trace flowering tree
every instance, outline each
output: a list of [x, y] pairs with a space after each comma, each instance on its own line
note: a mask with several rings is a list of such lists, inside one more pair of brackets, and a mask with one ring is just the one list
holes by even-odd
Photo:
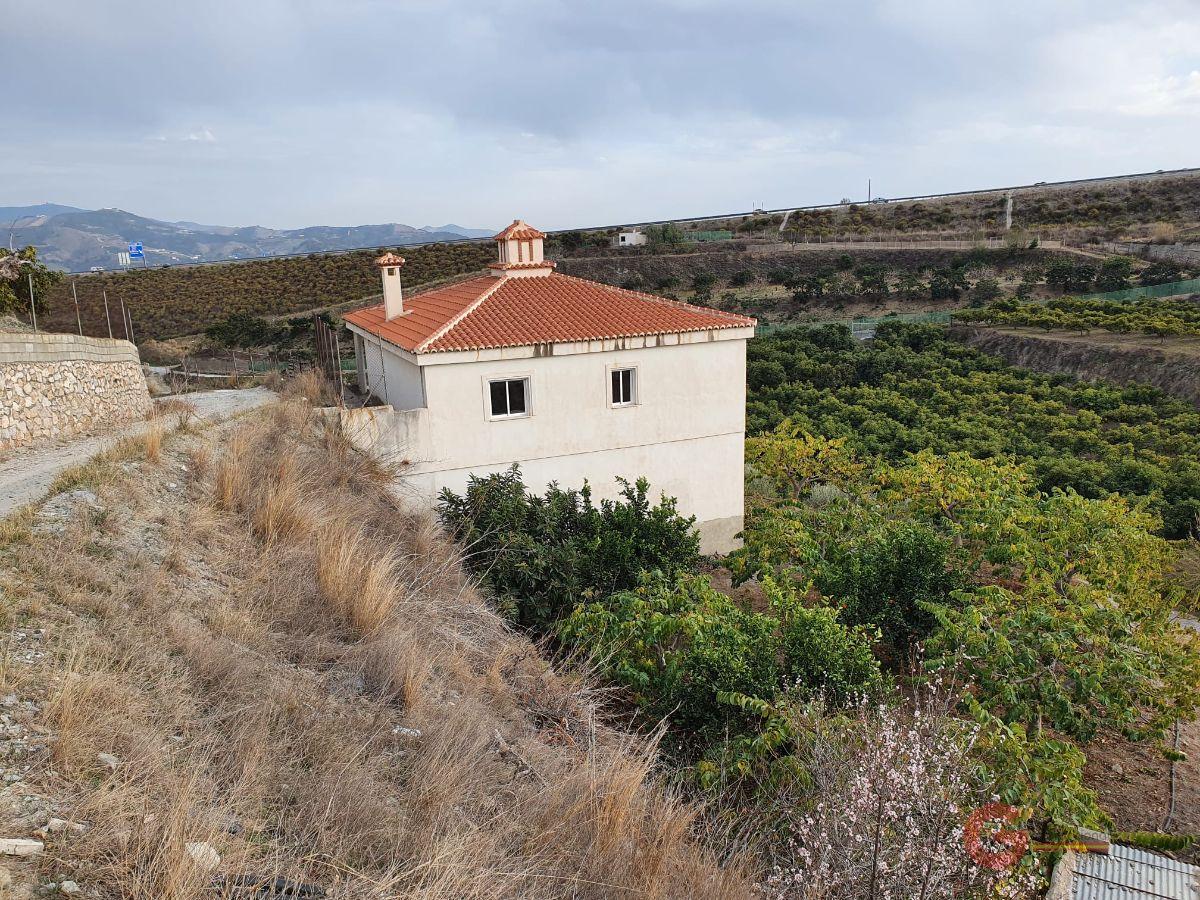
[[37, 259], [36, 248], [30, 246], [14, 252], [0, 247], [0, 313], [27, 312], [30, 304], [29, 275], [32, 279], [38, 313], [44, 313], [46, 309], [46, 293], [61, 277], [60, 273], [49, 269]]
[[[995, 799], [978, 779], [970, 758], [979, 731], [950, 716], [951, 693], [936, 686], [923, 691], [907, 709], [862, 704], [853, 716], [838, 721], [811, 707], [792, 712], [796, 734], [809, 734], [799, 751], [813, 782], [803, 799], [783, 814], [791, 834], [786, 849], [765, 886], [765, 893], [777, 900], [820, 900], [847, 897], [881, 900], [956, 900], [966, 897], [1018, 898], [1030, 895], [1040, 881], [1031, 863], [997, 870], [985, 854], [967, 852], [963, 831], [975, 810]], [[977, 827], [972, 837], [986, 845], [996, 839], [986, 828], [980, 837]]]

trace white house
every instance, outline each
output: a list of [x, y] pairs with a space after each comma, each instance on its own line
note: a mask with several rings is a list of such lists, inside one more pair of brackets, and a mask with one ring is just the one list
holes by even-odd
[[619, 232], [616, 237], [615, 246], [620, 247], [628, 247], [641, 246], [647, 244], [649, 236], [637, 229], [627, 229]]
[[754, 319], [554, 273], [555, 264], [543, 258], [543, 233], [519, 220], [496, 236], [499, 257], [489, 273], [405, 297], [401, 289], [402, 258], [391, 253], [380, 257], [384, 303], [347, 314], [344, 321], [354, 334], [359, 383], [386, 405], [344, 412], [343, 420], [356, 444], [410, 462], [405, 481], [418, 497], [432, 498], [445, 486], [461, 494], [470, 474], [490, 474], [519, 462], [528, 488], [537, 492], [554, 480], [564, 487], [580, 487], [586, 478], [597, 499], [619, 495], [616, 477], [647, 477], [656, 498], [660, 491], [677, 498], [682, 512], [696, 516], [704, 553], [732, 550], [743, 522], [743, 458], [747, 341], [754, 333]]

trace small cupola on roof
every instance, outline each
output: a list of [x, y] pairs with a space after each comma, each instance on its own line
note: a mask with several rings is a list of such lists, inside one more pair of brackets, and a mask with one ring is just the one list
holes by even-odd
[[543, 245], [545, 234], [517, 218], [513, 223], [494, 237], [498, 247], [498, 261], [489, 265], [498, 277], [527, 276], [543, 276], [551, 274], [555, 266], [554, 262], [545, 260]]

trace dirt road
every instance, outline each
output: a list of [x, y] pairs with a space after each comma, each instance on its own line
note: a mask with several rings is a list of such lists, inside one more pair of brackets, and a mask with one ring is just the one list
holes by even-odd
[[[4, 518], [19, 508], [42, 497], [62, 470], [86, 461], [119, 439], [138, 434], [149, 425], [142, 420], [106, 434], [69, 441], [47, 448], [32, 448], [13, 452], [0, 458], [0, 518]], [[177, 398], [193, 405], [199, 418], [209, 420], [229, 417], [262, 405], [277, 396], [263, 387], [237, 390], [218, 390], [190, 393]]]

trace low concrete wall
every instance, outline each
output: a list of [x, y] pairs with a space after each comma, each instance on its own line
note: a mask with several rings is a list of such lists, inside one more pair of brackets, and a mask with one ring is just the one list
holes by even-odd
[[0, 450], [33, 445], [104, 426], [115, 425], [145, 416], [151, 405], [136, 346], [127, 341], [60, 334], [0, 333]]
[[1102, 242], [1099, 246], [1108, 251], [1121, 254], [1140, 256], [1147, 259], [1167, 260], [1187, 265], [1200, 264], [1200, 244], [1153, 244], [1137, 242]]

